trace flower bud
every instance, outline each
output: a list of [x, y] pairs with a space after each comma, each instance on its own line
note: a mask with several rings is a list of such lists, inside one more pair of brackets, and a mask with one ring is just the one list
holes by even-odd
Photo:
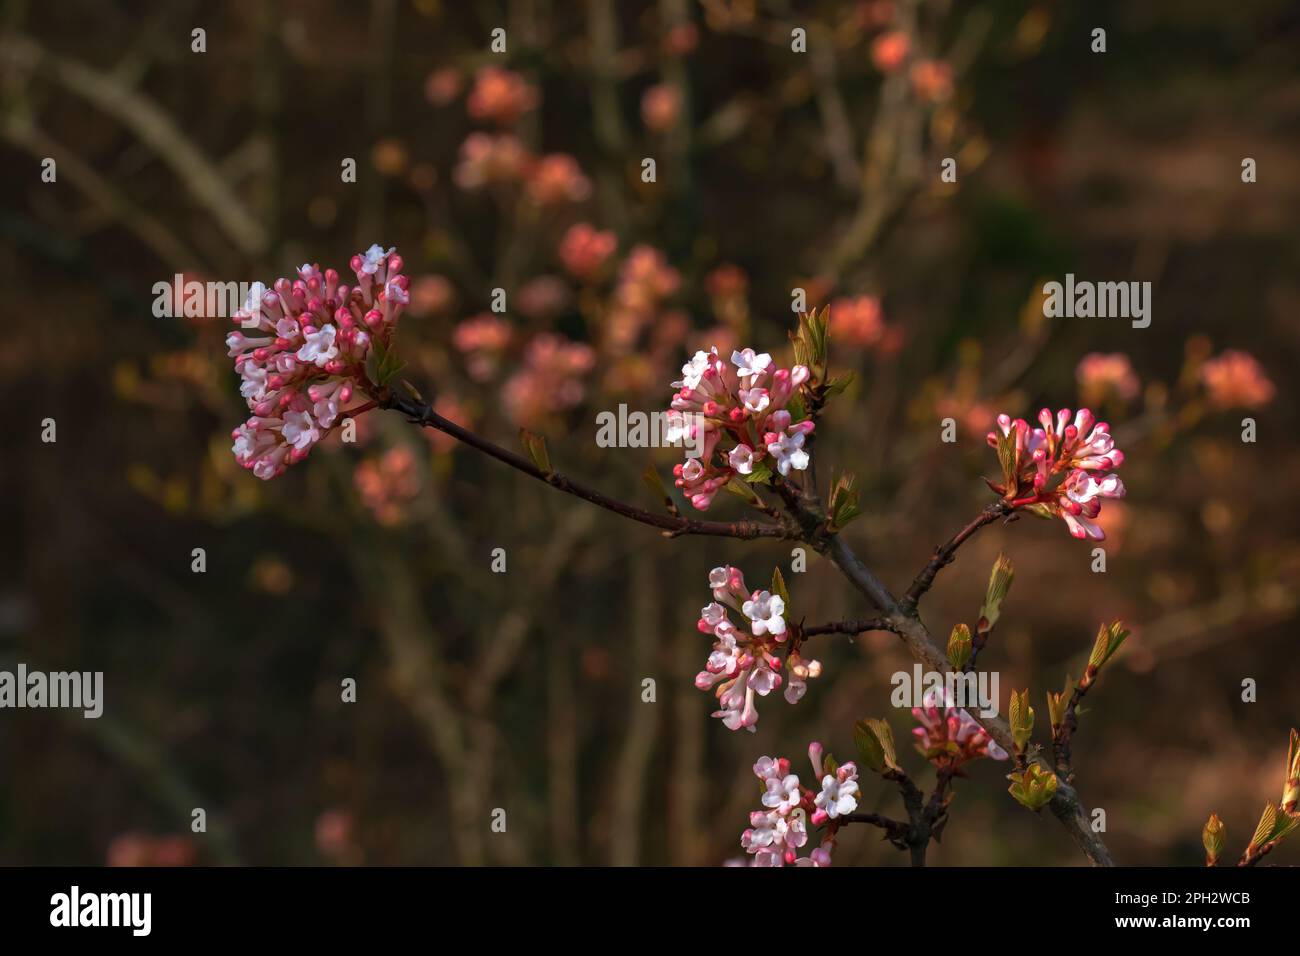
[[999, 618], [1001, 605], [1007, 594], [1014, 578], [1014, 565], [1004, 554], [1000, 554], [992, 568], [985, 600], [980, 613], [981, 620], [980, 631], [990, 631]]
[[1202, 837], [1203, 845], [1206, 851], [1206, 866], [1215, 866], [1224, 848], [1226, 832], [1226, 827], [1217, 815], [1212, 813], [1203, 830]]
[[1058, 781], [1055, 774], [1035, 763], [1030, 765], [1023, 773], [1007, 775], [1011, 782], [1009, 793], [1021, 804], [1031, 810], [1038, 811], [1052, 800], [1058, 790]]
[[1018, 694], [1013, 691], [1010, 698], [1009, 719], [1013, 739], [1017, 750], [1023, 752], [1031, 737], [1034, 725], [1035, 716], [1033, 708], [1029, 704], [1029, 695], [1026, 688]]
[[1284, 788], [1281, 804], [1281, 809], [1288, 814], [1296, 813], [1298, 799], [1300, 801], [1300, 732], [1293, 728], [1290, 732], [1290, 737]]
[[958, 624], [952, 630], [947, 646], [947, 660], [954, 670], [960, 672], [964, 671], [971, 658], [973, 646], [972, 637], [969, 627], [964, 624]]

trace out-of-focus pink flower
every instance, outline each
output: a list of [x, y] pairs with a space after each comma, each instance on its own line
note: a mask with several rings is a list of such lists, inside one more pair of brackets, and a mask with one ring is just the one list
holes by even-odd
[[502, 353], [510, 344], [513, 334], [509, 322], [492, 313], [480, 313], [457, 324], [453, 334], [453, 345], [466, 356], [466, 370], [472, 379], [479, 382], [487, 381], [496, 373]]
[[705, 288], [710, 296], [716, 298], [742, 298], [747, 294], [749, 286], [749, 278], [744, 269], [733, 264], [722, 264], [709, 272], [705, 278]]
[[426, 79], [424, 89], [425, 95], [429, 102], [436, 106], [446, 106], [459, 95], [464, 85], [464, 78], [459, 69], [452, 67], [446, 67], [431, 72]]
[[112, 867], [137, 867], [144, 866], [173, 867], [193, 865], [196, 857], [195, 847], [190, 839], [184, 836], [157, 836], [139, 833], [126, 833], [114, 838], [108, 848], [106, 855], [106, 865]]
[[531, 158], [520, 140], [511, 133], [494, 134], [475, 132], [470, 134], [462, 144], [458, 163], [453, 172], [453, 180], [461, 189], [472, 190], [492, 184], [517, 182], [522, 180], [529, 170]]
[[592, 281], [599, 277], [609, 259], [617, 249], [617, 236], [611, 231], [598, 230], [590, 224], [583, 222], [571, 226], [562, 238], [559, 248], [559, 256], [566, 270], [576, 278], [586, 281]]
[[619, 292], [622, 304], [631, 307], [646, 307], [652, 299], [661, 299], [674, 295], [680, 284], [680, 274], [668, 265], [662, 252], [650, 246], [642, 244], [634, 247], [623, 264], [620, 279], [622, 287]]
[[357, 280], [355, 288], [340, 282], [339, 273], [306, 263], [298, 269], [298, 280], [278, 279], [271, 289], [257, 282], [244, 306], [232, 318], [241, 329], [227, 336], [228, 353], [241, 380], [241, 391], [253, 416], [231, 433], [236, 460], [260, 479], [270, 479], [308, 456], [312, 448], [338, 424], [354, 394], [370, 385], [366, 365], [373, 339], [387, 345], [409, 300], [409, 279], [400, 273], [403, 261], [396, 251], [375, 245], [353, 257], [350, 264]]
[[1044, 517], [1061, 517], [1073, 537], [1104, 540], [1105, 532], [1097, 522], [1103, 499], [1123, 497], [1126, 489], [1116, 474], [1105, 474], [1123, 464], [1125, 454], [1116, 447], [1107, 423], [1097, 421], [1091, 411], [1085, 407], [1072, 416], [1070, 409], [1060, 409], [1055, 415], [1046, 407], [1039, 412], [1040, 428], [1031, 428], [1027, 422], [1004, 414], [997, 417], [997, 430], [987, 434], [988, 444], [997, 450], [1003, 476], [1002, 483], [988, 482], [1012, 508], [1024, 509]]
[[893, 22], [896, 14], [894, 3], [890, 0], [871, 0], [863, 5], [862, 16], [867, 26], [878, 27], [886, 26]]
[[678, 57], [685, 56], [694, 50], [698, 44], [699, 33], [698, 28], [693, 22], [679, 24], [671, 28], [667, 33], [664, 39], [664, 50], [668, 55]]
[[372, 513], [379, 524], [390, 526], [400, 523], [405, 516], [407, 504], [417, 496], [420, 490], [420, 482], [414, 455], [408, 446], [398, 445], [389, 449], [376, 459], [367, 459], [358, 464], [354, 473], [354, 482], [363, 503]]
[[550, 275], [542, 275], [529, 280], [516, 294], [516, 304], [521, 314], [528, 318], [541, 321], [553, 318], [565, 310], [571, 302], [570, 287], [560, 278]]
[[411, 301], [409, 307], [411, 314], [418, 317], [446, 314], [453, 308], [456, 298], [454, 286], [446, 277], [439, 275], [426, 275], [412, 281], [410, 291]]
[[1128, 402], [1137, 396], [1140, 386], [1139, 380], [1127, 355], [1123, 353], [1094, 353], [1086, 354], [1080, 361], [1076, 370], [1076, 376], [1080, 387], [1082, 400], [1089, 405], [1099, 405], [1114, 397]]
[[881, 34], [874, 39], [871, 46], [871, 55], [874, 66], [882, 73], [890, 73], [899, 69], [907, 57], [911, 47], [910, 38], [905, 31], [893, 30]]
[[644, 124], [651, 132], [662, 133], [674, 127], [679, 119], [681, 107], [681, 99], [676, 87], [669, 84], [657, 84], [647, 89], [643, 95], [641, 103], [641, 113]]
[[997, 413], [992, 405], [965, 398], [958, 394], [946, 394], [937, 399], [935, 403], [935, 413], [940, 420], [952, 417], [957, 423], [965, 436], [978, 440], [986, 434], [989, 420], [995, 417]]
[[315, 825], [315, 840], [318, 851], [325, 857], [340, 865], [355, 865], [361, 862], [361, 852], [356, 835], [355, 819], [349, 811], [336, 808], [324, 811], [318, 816]]
[[867, 348], [881, 343], [885, 330], [880, 302], [876, 296], [863, 295], [853, 298], [839, 298], [832, 301], [829, 308], [830, 322], [829, 331], [834, 341], [853, 347]]
[[919, 97], [935, 103], [947, 100], [952, 95], [952, 71], [950, 65], [943, 61], [935, 60], [920, 60], [913, 65], [911, 71], [911, 79], [913, 87]]
[[569, 154], [552, 154], [541, 158], [534, 166], [528, 178], [527, 187], [529, 196], [539, 205], [548, 206], [585, 201], [591, 194], [591, 182], [583, 173], [577, 161]]
[[[665, 299], [675, 293], [680, 283], [679, 273], [668, 264], [660, 251], [650, 246], [642, 244], [633, 247], [620, 267], [618, 280], [609, 309], [604, 318], [601, 342], [602, 354], [619, 359], [642, 350], [637, 347], [644, 330], [654, 328], [663, 318], [660, 311]], [[611, 390], [622, 390], [627, 383], [620, 377], [625, 371], [617, 363], [609, 365], [604, 385]], [[660, 360], [666, 364], [667, 355]]]
[[514, 125], [523, 114], [537, 107], [539, 98], [537, 89], [518, 73], [496, 66], [486, 66], [479, 70], [466, 103], [467, 112], [473, 119], [505, 126]]
[[503, 393], [503, 403], [512, 420], [520, 426], [532, 426], [552, 414], [570, 409], [581, 403], [585, 393], [584, 378], [594, 367], [595, 355], [590, 346], [565, 339], [558, 335], [545, 333], [534, 337], [525, 351], [523, 367], [506, 382]]
[[1206, 388], [1210, 403], [1219, 409], [1236, 408], [1257, 408], [1269, 404], [1275, 396], [1275, 387], [1258, 361], [1251, 354], [1238, 350], [1226, 350], [1217, 357], [1206, 362], [1201, 369], [1201, 379]]

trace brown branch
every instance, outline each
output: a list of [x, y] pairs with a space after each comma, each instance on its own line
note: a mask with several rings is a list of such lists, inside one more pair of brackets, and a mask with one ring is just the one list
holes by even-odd
[[1001, 518], [1009, 516], [1014, 512], [1009, 503], [1001, 500], [987, 506], [980, 514], [947, 542], [936, 548], [930, 561], [915, 578], [902, 598], [901, 607], [908, 612], [915, 608], [919, 600], [931, 587], [939, 571], [953, 560], [956, 552], [961, 545], [983, 527]]
[[800, 635], [804, 638], [826, 634], [839, 634], [854, 635], [871, 631], [889, 631], [893, 629], [890, 624], [884, 617], [865, 620], [845, 620], [803, 628]]
[[[426, 402], [402, 393], [385, 390], [373, 396], [381, 407], [402, 411], [413, 423], [437, 429], [536, 479], [619, 515], [662, 530], [670, 537], [693, 534], [750, 539], [768, 537], [803, 540], [830, 558], [846, 576], [885, 615], [879, 621], [901, 637], [913, 658], [942, 675], [951, 671], [946, 655], [917, 616], [914, 607], [902, 607], [882, 582], [863, 564], [840, 534], [830, 531], [824, 511], [793, 484], [784, 480], [774, 483], [796, 526], [746, 522], [707, 522], [657, 514], [622, 503], [552, 471], [545, 471], [530, 461], [438, 415]], [[1067, 780], [1058, 780], [1058, 790], [1049, 807], [1093, 865], [1110, 866], [1115, 865], [1102, 839], [1092, 830], [1076, 792]], [[1000, 503], [991, 506], [946, 546], [951, 551], [982, 526], [1009, 512], [1007, 505]], [[1009, 726], [1002, 719], [971, 716], [1008, 752], [1015, 751]], [[910, 813], [924, 813], [923, 796], [910, 781], [900, 781]], [[914, 865], [924, 865], [924, 848], [912, 847]]]
[[857, 823], [863, 823], [875, 826], [885, 831], [885, 835], [889, 842], [900, 849], [906, 847], [912, 829], [910, 824], [877, 814], [868, 812], [858, 812], [838, 817], [835, 823], [842, 825]]
[[[842, 536], [825, 530], [825, 515], [793, 492], [783, 491], [783, 496], [802, 527], [810, 529], [808, 541], [837, 565], [852, 584], [882, 611], [891, 631], [899, 635], [913, 658], [937, 673], [945, 675], [951, 670], [945, 653], [912, 608], [904, 608], [856, 555]], [[1058, 790], [1049, 807], [1077, 846], [1095, 866], [1113, 866], [1114, 862], [1103, 840], [1091, 827], [1077, 793], [1069, 782], [1058, 778]], [[1003, 720], [972, 714], [972, 718], [1010, 754], [1016, 750], [1009, 726]], [[970, 536], [975, 530], [963, 530], [961, 541]]]
[[655, 513], [619, 501], [554, 471], [545, 471], [524, 457], [501, 447], [441, 416], [427, 403], [395, 391], [388, 391], [374, 396], [381, 407], [400, 411], [416, 424], [435, 429], [451, 436], [483, 453], [559, 490], [629, 519], [664, 531], [667, 538], [682, 535], [721, 536], [747, 540], [761, 538], [798, 538], [793, 529], [778, 524], [744, 521], [729, 522], [705, 521]]
[[1073, 779], [1071, 744], [1072, 737], [1078, 726], [1077, 709], [1088, 688], [1077, 683], [1067, 705], [1062, 722], [1053, 735], [1052, 746], [1056, 772], [1068, 781]]

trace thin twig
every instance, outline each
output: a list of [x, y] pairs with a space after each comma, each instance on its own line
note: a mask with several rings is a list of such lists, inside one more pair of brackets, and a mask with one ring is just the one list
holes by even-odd
[[953, 560], [956, 552], [961, 545], [983, 527], [1012, 514], [1011, 506], [1006, 502], [1001, 500], [987, 506], [980, 514], [947, 542], [936, 548], [930, 561], [915, 578], [902, 599], [901, 606], [904, 610], [910, 610], [915, 608], [920, 598], [930, 589], [939, 571]]
[[520, 471], [557, 489], [637, 522], [661, 529], [670, 537], [682, 535], [721, 536], [747, 540], [761, 538], [797, 538], [794, 530], [778, 524], [744, 521], [727, 522], [698, 520], [654, 513], [619, 501], [554, 471], [547, 472], [522, 456], [503, 448], [441, 416], [427, 403], [397, 392], [388, 392], [376, 398], [381, 407], [399, 410], [415, 423], [441, 431], [478, 450]]

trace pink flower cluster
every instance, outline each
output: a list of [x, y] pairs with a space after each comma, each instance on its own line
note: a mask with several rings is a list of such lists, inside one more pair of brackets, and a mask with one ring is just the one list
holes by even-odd
[[[821, 662], [803, 659], [795, 647], [786, 655], [784, 666], [788, 676], [782, 677], [783, 662], [777, 655], [788, 637], [784, 598], [768, 591], [749, 590], [739, 569], [728, 566], [713, 569], [708, 578], [714, 601], [703, 608], [697, 626], [700, 631], [715, 637], [715, 642], [704, 668], [694, 679], [699, 690], [714, 690], [721, 708], [712, 714], [731, 730], [746, 729], [753, 733], [758, 719], [755, 697], [766, 695], [785, 684], [784, 696], [788, 703], [797, 703], [807, 690], [807, 681], [821, 674]], [[745, 630], [738, 629], [729, 618], [728, 609], [734, 610], [745, 619]]]
[[[675, 482], [697, 510], [708, 510], [717, 492], [736, 475], [751, 476], [771, 458], [774, 470], [787, 477], [791, 470], [806, 470], [810, 460], [804, 442], [815, 426], [811, 420], [795, 421], [787, 406], [810, 376], [809, 368], [798, 364], [790, 369], [773, 368], [772, 356], [747, 348], [733, 353], [730, 367], [714, 350], [708, 353], [700, 351], [682, 368], [683, 378], [672, 386], [678, 389], [670, 404], [670, 440], [690, 439], [692, 448], [702, 448], [702, 454], [674, 467]], [[735, 443], [728, 450], [719, 447], [724, 434]]]
[[485, 66], [477, 73], [473, 87], [467, 98], [466, 107], [468, 113], [472, 118], [505, 126], [513, 125], [526, 113], [536, 108], [540, 98], [536, 87], [528, 83], [523, 76], [515, 72], [495, 66]]
[[1201, 378], [1206, 388], [1211, 404], [1220, 409], [1235, 408], [1258, 408], [1269, 404], [1275, 396], [1276, 389], [1260, 364], [1253, 356], [1243, 351], [1230, 349], [1205, 363], [1201, 369]]
[[759, 867], [778, 867], [786, 865], [822, 867], [830, 865], [836, 827], [831, 827], [819, 846], [806, 857], [798, 857], [798, 851], [808, 843], [807, 823], [815, 825], [838, 820], [856, 811], [859, 790], [856, 765], [851, 762], [838, 766], [832, 771], [822, 765], [822, 745], [813, 742], [808, 751], [813, 768], [813, 777], [821, 782], [821, 792], [802, 786], [788, 759], [763, 756], [754, 764], [753, 771], [765, 789], [761, 801], [764, 809], [750, 813], [750, 826], [741, 834], [741, 845], [751, 858], [749, 865]]
[[924, 708], [912, 708], [913, 715], [921, 726], [913, 729], [917, 749], [926, 759], [935, 763], [955, 767], [975, 759], [986, 757], [999, 761], [1008, 759], [1008, 753], [994, 741], [966, 710], [949, 706], [937, 706], [943, 701], [938, 693], [927, 693]]
[[593, 370], [596, 360], [595, 353], [588, 344], [572, 341], [553, 333], [542, 333], [531, 339], [524, 352], [523, 365], [504, 385], [502, 397], [503, 404], [514, 423], [526, 426], [537, 424], [548, 416], [574, 408], [582, 402], [586, 389], [583, 379]]
[[280, 277], [270, 289], [257, 282], [244, 307], [232, 317], [241, 328], [225, 340], [242, 381], [241, 393], [254, 415], [232, 433], [235, 459], [261, 479], [271, 479], [302, 459], [338, 422], [357, 388], [367, 383], [365, 363], [375, 340], [386, 345], [409, 298], [407, 277], [399, 274], [403, 262], [394, 250], [374, 245], [351, 260], [356, 286], [341, 284], [336, 270], [321, 271], [318, 265], [303, 264], [295, 281]]
[[1113, 397], [1128, 401], [1136, 397], [1140, 389], [1140, 382], [1129, 358], [1123, 353], [1093, 353], [1086, 354], [1076, 367], [1076, 376], [1080, 386], [1083, 399], [1090, 402], [1100, 402]]
[[611, 231], [600, 231], [589, 223], [581, 222], [570, 227], [561, 240], [558, 252], [565, 269], [574, 277], [584, 281], [591, 281], [599, 277], [606, 264], [617, 248], [617, 236]]
[[1012, 420], [1006, 413], [997, 417], [998, 430], [987, 434], [988, 445], [997, 449], [1003, 472], [1003, 483], [989, 483], [1012, 507], [1025, 508], [1046, 517], [1062, 517], [1073, 537], [1103, 540], [1106, 534], [1095, 520], [1100, 514], [1103, 498], [1123, 498], [1126, 489], [1117, 475], [1105, 473], [1123, 464], [1125, 454], [1116, 448], [1107, 423], [1095, 421], [1093, 413], [1085, 407], [1072, 417], [1070, 409], [1061, 409], [1054, 415], [1046, 407], [1039, 412], [1040, 428], [1033, 428], [1023, 419]]
[[354, 484], [364, 504], [372, 513], [378, 523], [388, 526], [396, 525], [405, 518], [407, 504], [419, 494], [420, 482], [415, 456], [408, 446], [398, 445], [387, 450], [379, 457], [362, 461], [354, 471]]

